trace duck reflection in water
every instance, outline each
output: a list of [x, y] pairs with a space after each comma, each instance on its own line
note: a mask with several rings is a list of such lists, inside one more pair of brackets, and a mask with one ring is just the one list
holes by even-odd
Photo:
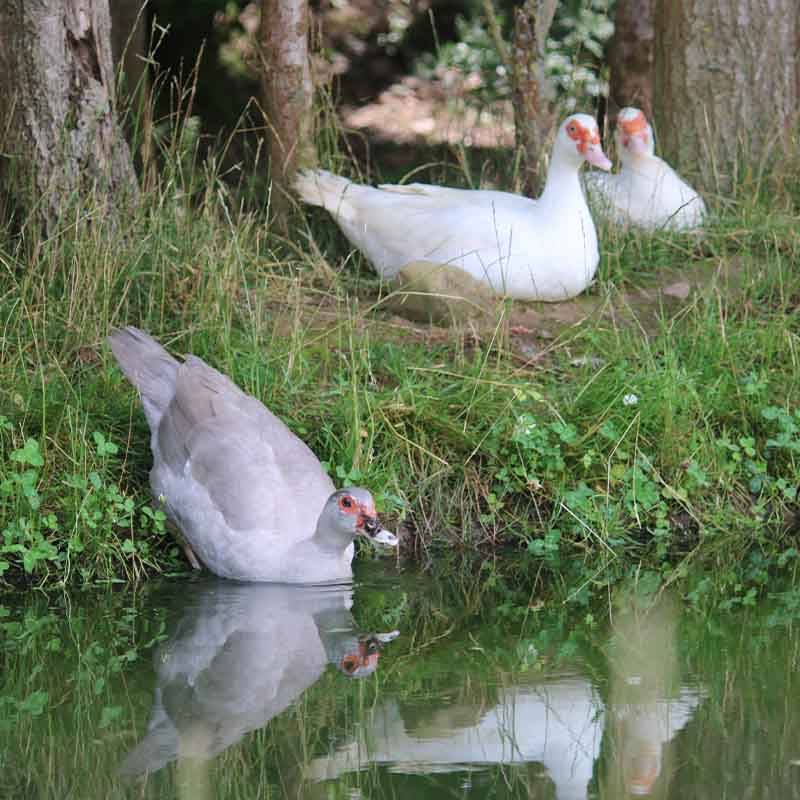
[[192, 587], [186, 610], [168, 641], [156, 653], [157, 684], [147, 732], [141, 742], [129, 752], [120, 768], [121, 775], [132, 776], [155, 772], [177, 759], [209, 760], [241, 739], [247, 733], [263, 727], [319, 679], [329, 662], [349, 678], [363, 678], [377, 669], [381, 646], [399, 635], [396, 630], [386, 634], [358, 635], [351, 614], [352, 586], [286, 586], [270, 584], [238, 584], [216, 579]]
[[645, 796], [668, 797], [673, 767], [670, 758], [672, 751], [664, 746], [686, 725], [705, 693], [699, 688], [680, 685], [677, 639], [678, 604], [672, 596], [664, 595], [657, 604], [644, 605], [633, 596], [621, 595], [616, 604], [608, 652], [610, 686], [608, 699], [609, 723], [606, 730], [607, 758], [601, 784], [603, 797]]
[[596, 681], [579, 673], [543, 676], [535, 673], [502, 676], [493, 701], [479, 703], [443, 702], [439, 707], [429, 698], [423, 710], [390, 698], [377, 706], [365, 720], [358, 738], [323, 757], [314, 758], [305, 771], [309, 781], [327, 781], [374, 764], [382, 765], [391, 773], [410, 776], [501, 769], [509, 783], [518, 778], [529, 785], [520, 796], [582, 800], [595, 795], [606, 800], [645, 795], [666, 797], [671, 776], [667, 745], [689, 721], [704, 695], [700, 688], [678, 684], [674, 605], [664, 602], [646, 611], [638, 611], [630, 598], [618, 604], [607, 649], [609, 681]]

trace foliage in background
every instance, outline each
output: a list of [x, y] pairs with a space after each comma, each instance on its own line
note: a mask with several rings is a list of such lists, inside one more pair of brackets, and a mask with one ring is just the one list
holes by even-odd
[[565, 111], [596, 107], [598, 98], [608, 96], [608, 82], [603, 60], [603, 47], [613, 34], [613, 0], [585, 0], [579, 3], [559, 3], [548, 43], [546, 66], [548, 75], [555, 84]]
[[0, 579], [12, 567], [26, 576], [66, 583], [73, 581], [72, 571], [76, 568], [81, 580], [92, 580], [98, 573], [135, 579], [143, 574], [146, 567], [157, 568], [161, 553], [152, 551], [167, 551], [173, 560], [178, 548], [169, 539], [164, 547], [165, 519], [163, 512], [147, 503], [137, 502], [116, 484], [112, 463], [119, 454], [119, 447], [96, 430], [90, 439], [71, 443], [85, 449], [79, 454], [82, 470], [66, 474], [59, 472], [43, 484], [44, 459], [39, 441], [30, 436], [14, 450], [14, 427], [6, 417], [0, 416], [2, 467], [0, 474], [0, 519], [4, 520], [0, 545]]
[[[599, 97], [608, 95], [608, 84], [603, 65], [603, 46], [613, 33], [612, 0], [585, 0], [585, 2], [559, 3], [547, 43], [545, 70], [557, 94], [556, 101], [562, 113], [595, 107]], [[461, 84], [466, 87], [465, 99], [479, 108], [484, 108], [500, 100], [510, 100], [511, 88], [508, 67], [502, 60], [481, 9], [479, 5], [456, 17], [456, 40], [443, 43], [435, 52], [424, 53], [418, 56], [416, 69], [424, 78], [446, 78], [450, 71], [461, 76]], [[509, 13], [499, 13], [499, 18], [507, 43], [510, 48]]]
[[[468, 103], [482, 110], [497, 101], [510, 99], [509, 76], [486, 25], [481, 3], [474, 0], [442, 4], [398, 0], [365, 8], [343, 0], [315, 11], [320, 29], [320, 53], [316, 61], [317, 78], [322, 84], [331, 73], [337, 76], [335, 92], [351, 103], [371, 99], [406, 72], [415, 72], [429, 79], [437, 79], [454, 97], [463, 94]], [[187, 79], [202, 52], [193, 104], [206, 132], [230, 131], [236, 124], [251, 95], [258, 95], [258, 61], [256, 43], [259, 10], [254, 2], [211, 0], [187, 5], [173, 0], [156, 0], [151, 7], [157, 24], [166, 30], [159, 32], [160, 45], [155, 55], [163, 70]], [[559, 3], [548, 40], [546, 67], [563, 111], [593, 108], [599, 96], [607, 94], [607, 79], [602, 66], [602, 48], [613, 32], [613, 0], [573, 0]], [[506, 39], [510, 38], [513, 3], [503, 2], [496, 4]], [[161, 99], [164, 112], [168, 111], [166, 94]], [[371, 60], [373, 68], [365, 68], [365, 60]]]

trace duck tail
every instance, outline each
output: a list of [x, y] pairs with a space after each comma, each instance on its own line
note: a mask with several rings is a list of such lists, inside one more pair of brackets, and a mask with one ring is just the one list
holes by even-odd
[[154, 702], [145, 738], [128, 753], [116, 772], [123, 778], [132, 778], [157, 771], [179, 756], [179, 733], [164, 708], [160, 688], [156, 687]]
[[142, 400], [144, 411], [151, 429], [155, 430], [174, 393], [179, 362], [174, 358], [154, 339], [134, 326], [114, 330], [106, 339], [122, 371], [126, 377], [136, 388]]
[[299, 171], [294, 180], [294, 188], [302, 200], [311, 205], [320, 206], [337, 216], [347, 218], [351, 210], [350, 205], [347, 200], [347, 192], [355, 188], [355, 184], [345, 178], [321, 169]]

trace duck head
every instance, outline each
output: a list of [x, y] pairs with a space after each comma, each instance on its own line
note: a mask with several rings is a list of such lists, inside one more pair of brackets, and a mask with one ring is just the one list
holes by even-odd
[[343, 652], [334, 663], [339, 671], [347, 677], [356, 678], [364, 677], [374, 672], [378, 665], [380, 652], [384, 645], [391, 641], [399, 635], [399, 630], [382, 634], [371, 634], [359, 636], [356, 640], [347, 642], [348, 646], [343, 648]]
[[389, 546], [397, 546], [398, 540], [396, 536], [383, 528], [378, 520], [373, 498], [368, 490], [358, 487], [349, 487], [331, 494], [319, 518], [318, 529], [323, 529], [326, 533], [332, 533], [348, 543], [358, 536], [363, 536], [374, 543]]
[[620, 111], [617, 120], [615, 133], [617, 148], [620, 158], [623, 162], [629, 162], [642, 157], [652, 156], [654, 152], [654, 141], [653, 132], [643, 112], [639, 108], [627, 107]]
[[581, 113], [570, 115], [561, 125], [555, 140], [553, 151], [554, 157], [564, 158], [577, 167], [584, 161], [605, 170], [611, 170], [611, 162], [604, 153], [600, 142], [599, 128], [595, 119], [589, 115]]
[[625, 753], [624, 759], [625, 779], [628, 793], [635, 796], [646, 796], [652, 793], [653, 787], [661, 772], [661, 756], [660, 747], [656, 742], [636, 741], [629, 744], [630, 751]]

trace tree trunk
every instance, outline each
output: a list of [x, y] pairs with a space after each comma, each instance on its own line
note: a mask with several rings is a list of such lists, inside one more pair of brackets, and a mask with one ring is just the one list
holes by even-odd
[[515, 124], [515, 134], [517, 151], [522, 153], [524, 177], [522, 191], [526, 194], [536, 196], [541, 188], [546, 160], [545, 149], [554, 126], [554, 114], [552, 106], [552, 92], [546, 82], [544, 70], [544, 62], [546, 41], [556, 8], [556, 0], [528, 0], [514, 11], [514, 37], [511, 56], [511, 67]]
[[607, 48], [610, 71], [609, 109], [611, 118], [615, 118], [619, 110], [627, 106], [639, 107], [652, 121], [652, 103], [655, 41], [654, 20], [655, 9], [653, 0], [616, 0], [614, 24], [616, 28]]
[[313, 138], [313, 92], [308, 49], [309, 25], [309, 12], [307, 0], [262, 0], [260, 35], [262, 62], [262, 91], [270, 134], [269, 152], [273, 210], [280, 216], [285, 209], [288, 188], [296, 169], [316, 164], [316, 155]]
[[1, 145], [4, 156], [0, 178], [24, 208], [37, 203], [50, 227], [55, 223], [64, 204], [77, 193], [95, 192], [108, 211], [112, 211], [128, 196], [136, 193], [137, 185], [129, 150], [114, 114], [114, 72], [111, 51], [108, 0], [4, 0], [0, 4], [0, 121], [4, 135]]
[[698, 173], [703, 189], [728, 192], [735, 181], [738, 161], [758, 167], [785, 144], [797, 111], [797, 46], [798, 0], [657, 0], [654, 109], [661, 154], [685, 173]]

